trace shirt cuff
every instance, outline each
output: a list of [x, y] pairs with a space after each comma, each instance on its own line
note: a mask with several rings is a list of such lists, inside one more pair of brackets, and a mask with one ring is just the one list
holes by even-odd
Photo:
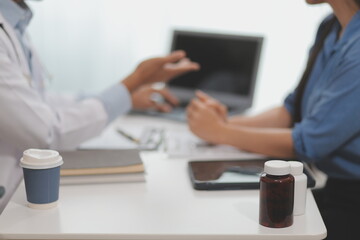
[[122, 84], [118, 84], [114, 86], [112, 86], [101, 93], [96, 97], [102, 102], [106, 112], [107, 112], [108, 118], [108, 123], [109, 123], [116, 119], [118, 116], [123, 115], [129, 112], [132, 107], [131, 95], [130, 94], [126, 87]]
[[290, 114], [293, 118], [294, 116], [294, 95], [296, 94], [292, 93], [290, 94], [286, 97], [284, 101], [284, 105], [286, 109]]
[[312, 146], [309, 146], [305, 144], [305, 140], [303, 134], [302, 124], [300, 123], [296, 123], [292, 131], [293, 146], [294, 146], [295, 153], [298, 159], [302, 161], [310, 163], [315, 162], [315, 159], [312, 157], [314, 154], [312, 150], [308, 148]]

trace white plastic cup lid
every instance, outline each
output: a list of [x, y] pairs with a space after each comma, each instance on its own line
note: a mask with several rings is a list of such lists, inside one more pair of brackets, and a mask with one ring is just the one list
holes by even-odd
[[20, 161], [20, 166], [24, 168], [33, 169], [44, 169], [57, 167], [63, 164], [63, 160], [62, 158], [57, 151], [51, 150], [33, 149], [29, 149], [25, 151], [24, 150], [23, 156]]
[[266, 162], [265, 161], [264, 172], [271, 175], [273, 175], [278, 176], [290, 174], [290, 165], [288, 162], [280, 160], [271, 160]]
[[291, 174], [295, 176], [295, 175], [299, 175], [303, 174], [303, 163], [296, 161], [289, 161], [291, 168]]

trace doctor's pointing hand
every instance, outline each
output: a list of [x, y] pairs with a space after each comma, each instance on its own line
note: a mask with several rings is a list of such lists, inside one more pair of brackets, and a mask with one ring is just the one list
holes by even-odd
[[[152, 86], [151, 83], [158, 82], [166, 82], [174, 77], [190, 71], [194, 71], [199, 70], [200, 66], [186, 58], [186, 52], [178, 50], [167, 56], [163, 57], [149, 59], [141, 62], [132, 74], [124, 80], [122, 82], [132, 94], [132, 98], [133, 108], [141, 110], [151, 108], [164, 112], [171, 111], [171, 106], [174, 106], [178, 104], [177, 98], [171, 94], [169, 90], [165, 88], [157, 88]], [[165, 99], [164, 103], [159, 104], [151, 98], [155, 94], [159, 94]]]

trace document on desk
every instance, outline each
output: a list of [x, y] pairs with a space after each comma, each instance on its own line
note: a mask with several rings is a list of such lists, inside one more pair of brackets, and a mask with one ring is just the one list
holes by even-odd
[[157, 150], [162, 143], [163, 135], [163, 129], [160, 128], [142, 127], [131, 125], [125, 125], [127, 126], [118, 127], [110, 126], [103, 131], [101, 135], [95, 138], [89, 140], [80, 145], [79, 149], [128, 149], [151, 150]]
[[256, 154], [243, 151], [231, 146], [223, 145], [211, 145], [203, 141], [194, 135], [189, 131], [180, 131], [172, 130], [165, 132], [164, 141], [164, 150], [168, 155], [169, 158], [187, 158], [199, 160], [216, 160], [239, 159], [261, 159], [265, 157], [264, 155]]
[[[134, 149], [138, 147], [137, 143], [130, 140], [119, 134], [113, 126], [108, 126], [99, 136], [89, 140], [80, 145], [80, 149]], [[140, 136], [140, 132], [135, 129], [131, 129], [131, 131], [129, 130], [134, 136]]]
[[129, 149], [150, 150], [155, 150], [162, 149], [166, 154], [167, 152], [169, 158], [188, 158], [200, 160], [203, 159], [207, 160], [212, 159], [216, 160], [223, 159], [257, 159], [262, 158], [265, 156], [242, 151], [232, 146], [222, 145], [210, 145], [193, 135], [189, 130], [185, 129], [175, 130], [177, 129], [166, 129], [146, 127], [142, 127], [131, 125], [127, 125], [120, 128], [116, 128], [111, 126], [104, 130], [101, 135], [86, 142], [81, 145], [79, 149]]

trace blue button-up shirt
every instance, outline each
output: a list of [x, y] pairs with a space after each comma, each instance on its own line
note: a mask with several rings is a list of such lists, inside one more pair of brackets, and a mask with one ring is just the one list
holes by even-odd
[[[302, 121], [294, 126], [292, 134], [295, 150], [300, 159], [306, 162], [315, 163], [319, 169], [327, 173], [329, 177], [348, 179], [360, 179], [360, 10], [352, 19], [344, 31], [342, 36], [338, 39], [338, 33], [341, 25], [337, 22], [324, 42], [324, 46], [317, 58], [304, 93], [302, 101]], [[294, 92], [285, 99], [285, 106], [290, 113], [294, 113]]]

